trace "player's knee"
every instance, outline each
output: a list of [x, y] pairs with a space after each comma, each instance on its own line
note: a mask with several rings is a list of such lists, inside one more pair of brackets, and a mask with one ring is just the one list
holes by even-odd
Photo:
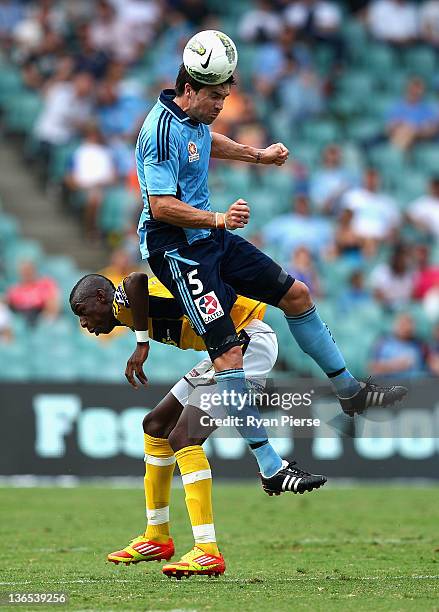
[[201, 446], [205, 441], [208, 435], [197, 421], [191, 421], [191, 426], [186, 419], [181, 419], [169, 433], [168, 441], [174, 453], [189, 446]]
[[195, 445], [197, 442], [189, 439], [188, 433], [185, 427], [180, 426], [178, 425], [169, 433], [168, 441], [174, 453], [180, 450], [185, 447]]
[[242, 350], [240, 346], [234, 346], [226, 351], [221, 355], [214, 360], [214, 364], [216, 371], [220, 371], [228, 369], [235, 369], [243, 367], [243, 357]]
[[306, 284], [300, 281], [296, 280], [281, 300], [278, 305], [285, 313], [287, 315], [294, 315], [299, 314], [310, 308], [313, 304], [309, 289]]
[[154, 410], [144, 416], [143, 423], [143, 429], [144, 433], [152, 437], [159, 438], [167, 438], [167, 430], [166, 423], [163, 423], [160, 419], [155, 416]]

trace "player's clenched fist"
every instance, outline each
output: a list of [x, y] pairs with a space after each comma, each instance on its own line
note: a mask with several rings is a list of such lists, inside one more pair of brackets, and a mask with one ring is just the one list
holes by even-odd
[[261, 151], [260, 163], [265, 164], [274, 164], [280, 166], [284, 164], [288, 158], [289, 154], [289, 150], [283, 143], [279, 142], [271, 145]]
[[226, 229], [233, 230], [242, 228], [248, 223], [250, 215], [250, 210], [248, 205], [246, 201], [242, 199], [239, 199], [233, 203], [225, 214], [225, 219]]

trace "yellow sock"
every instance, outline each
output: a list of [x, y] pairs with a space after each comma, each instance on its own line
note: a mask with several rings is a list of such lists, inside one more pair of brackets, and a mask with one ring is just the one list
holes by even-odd
[[208, 554], [219, 555], [219, 551], [217, 546], [213, 519], [212, 500], [212, 480], [210, 466], [202, 447], [197, 445], [183, 448], [175, 453], [175, 457], [179, 466], [186, 495], [185, 499], [192, 527], [196, 545]]
[[172, 479], [175, 465], [175, 457], [167, 439], [155, 438], [144, 433], [145, 463], [145, 471], [144, 484], [146, 507], [146, 513], [148, 521], [145, 533], [145, 537], [159, 543], [165, 543], [169, 541], [169, 505]]

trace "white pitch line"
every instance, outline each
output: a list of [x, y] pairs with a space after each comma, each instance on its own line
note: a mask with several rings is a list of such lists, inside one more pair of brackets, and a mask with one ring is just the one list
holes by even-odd
[[[330, 580], [334, 581], [338, 580], [349, 581], [364, 581], [387, 580], [402, 580], [406, 579], [423, 580], [439, 580], [439, 575], [405, 575], [389, 576], [385, 575], [377, 576], [348, 576], [348, 580], [342, 576], [337, 576], [305, 577], [288, 577], [275, 579], [271, 579], [267, 582], [275, 582], [279, 583], [290, 582], [324, 581]], [[44, 580], [44, 584], [94, 584], [111, 582], [112, 583], [132, 583], [133, 580], [106, 577], [106, 578], [66, 580]], [[24, 586], [35, 583], [37, 581], [26, 581], [22, 582], [0, 582], [0, 586]], [[219, 583], [229, 582], [242, 583], [246, 583], [248, 579], [242, 578], [230, 578], [225, 576]]]

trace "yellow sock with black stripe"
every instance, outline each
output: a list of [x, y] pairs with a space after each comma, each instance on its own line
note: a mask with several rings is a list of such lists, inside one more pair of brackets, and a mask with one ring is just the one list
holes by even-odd
[[175, 457], [167, 439], [157, 438], [144, 434], [145, 464], [145, 471], [144, 484], [146, 507], [147, 525], [145, 533], [145, 537], [159, 543], [165, 543], [169, 541], [169, 507], [172, 479], [175, 466]]
[[215, 530], [213, 521], [212, 498], [212, 480], [210, 466], [202, 446], [195, 445], [183, 448], [175, 453], [175, 457], [179, 466], [186, 495], [185, 499], [192, 527], [196, 545], [207, 554], [220, 555], [216, 542]]

